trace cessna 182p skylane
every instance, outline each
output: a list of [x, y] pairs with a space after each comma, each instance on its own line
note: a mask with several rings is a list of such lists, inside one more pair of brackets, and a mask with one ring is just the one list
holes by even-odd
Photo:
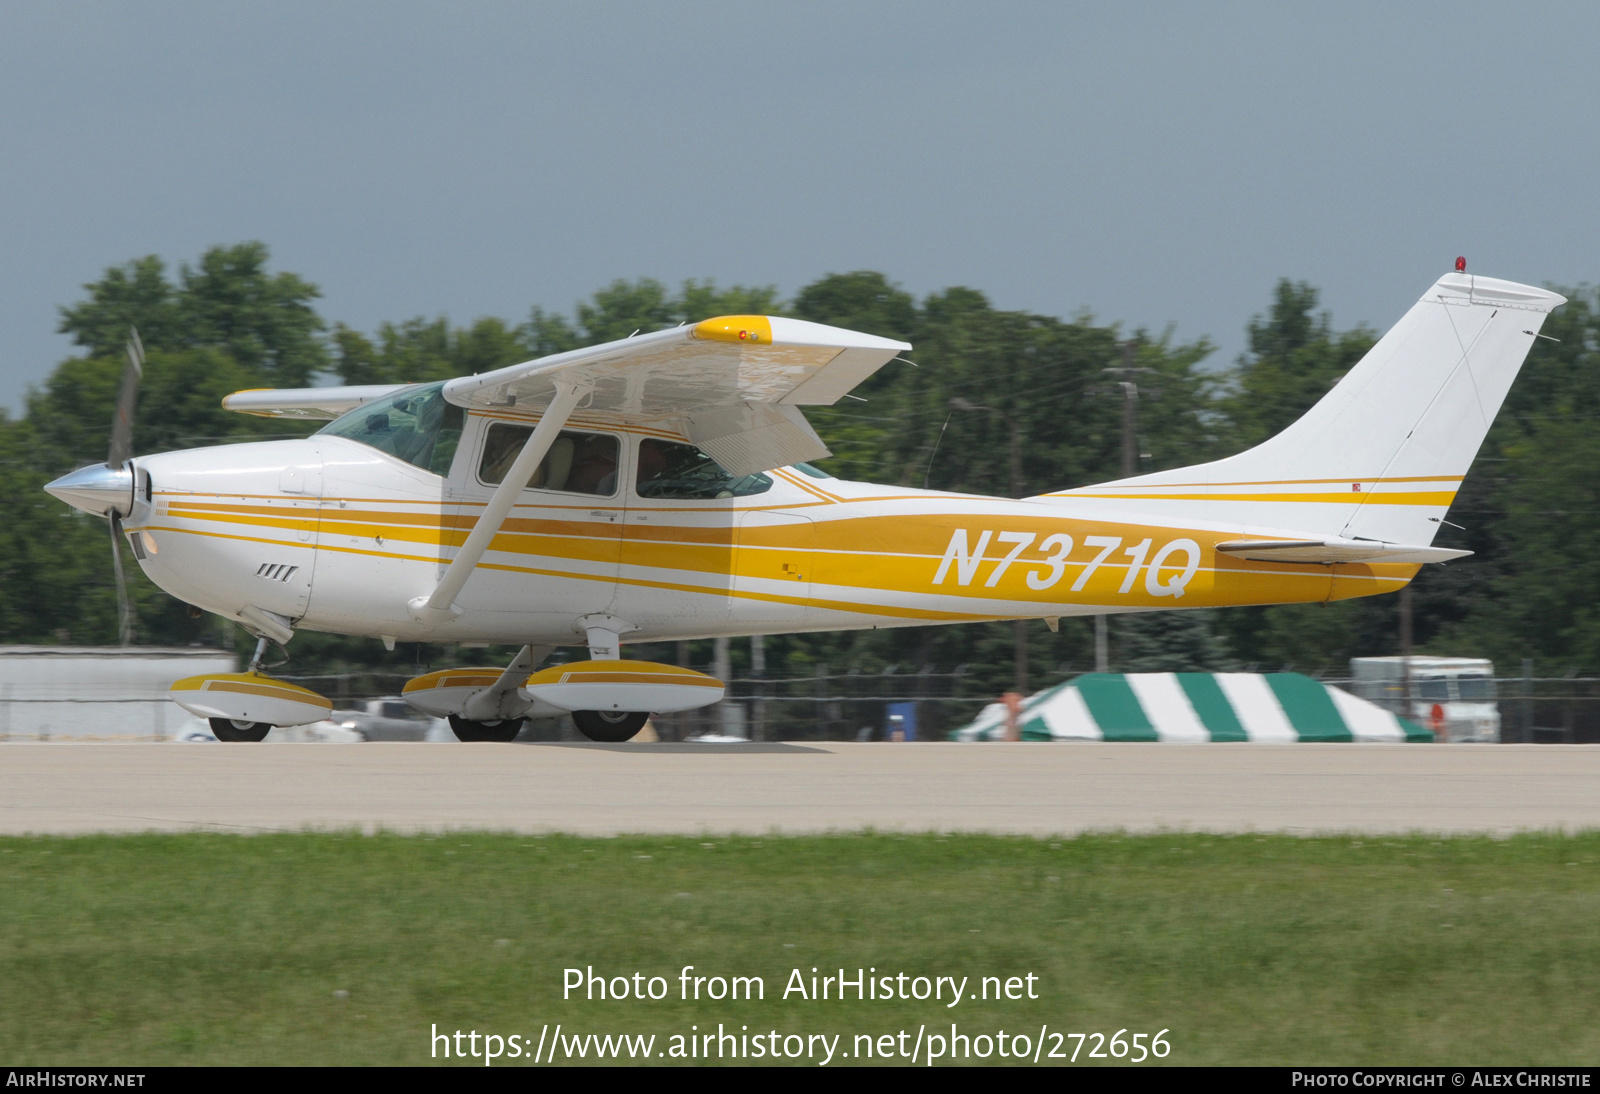
[[[1459, 261], [1317, 405], [1277, 437], [1225, 460], [1018, 500], [840, 481], [805, 463], [829, 454], [798, 408], [832, 403], [910, 346], [901, 342], [783, 317], [725, 316], [429, 385], [240, 391], [223, 402], [242, 413], [332, 420], [312, 437], [129, 457], [129, 421], [142, 355], [133, 339], [108, 462], [67, 474], [45, 488], [59, 499], [111, 519], [114, 546], [125, 536], [146, 575], [173, 596], [242, 624], [260, 640], [249, 672], [179, 680], [171, 696], [229, 740], [261, 740], [271, 728], [325, 718], [329, 701], [261, 670], [268, 641], [287, 644], [297, 628], [414, 641], [523, 643], [509, 667], [433, 671], [403, 689], [413, 706], [448, 718], [462, 740], [511, 740], [527, 717], [569, 712], [586, 736], [608, 742], [632, 738], [649, 713], [692, 709], [721, 699], [724, 683], [687, 669], [621, 658], [621, 644], [637, 641], [1031, 618], [1230, 605], [1322, 602], [1399, 590], [1422, 566], [1469, 553], [1429, 546], [1546, 315], [1565, 298], [1539, 288], [1467, 275]], [[588, 644], [591, 659], [536, 671], [554, 646]]]

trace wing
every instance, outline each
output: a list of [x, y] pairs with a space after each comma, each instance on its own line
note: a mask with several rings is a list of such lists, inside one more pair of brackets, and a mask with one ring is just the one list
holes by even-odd
[[399, 384], [291, 389], [248, 389], [230, 394], [221, 401], [225, 409], [259, 416], [319, 420], [331, 420], [365, 403], [385, 396], [409, 385]]
[[797, 408], [803, 405], [830, 405], [909, 347], [907, 343], [794, 319], [759, 316], [729, 316], [550, 356], [444, 384], [445, 398], [464, 407], [544, 408], [554, 396], [556, 379], [588, 389], [581, 409], [613, 414], [636, 421], [671, 424], [731, 472], [748, 474], [830, 454]]
[[1271, 540], [1262, 539], [1218, 542], [1215, 547], [1218, 552], [1251, 560], [1321, 564], [1364, 562], [1379, 563], [1438, 563], [1472, 555], [1472, 551], [1371, 541], [1328, 539], [1294, 540]]

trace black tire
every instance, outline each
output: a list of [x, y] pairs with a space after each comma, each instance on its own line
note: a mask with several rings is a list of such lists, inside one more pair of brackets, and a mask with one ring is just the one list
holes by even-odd
[[520, 718], [489, 722], [472, 721], [457, 715], [450, 715], [448, 720], [454, 734], [461, 742], [493, 742], [508, 743], [514, 740], [521, 731], [525, 723], [525, 719]]
[[573, 711], [572, 716], [575, 726], [584, 736], [593, 741], [605, 743], [618, 743], [630, 740], [642, 729], [649, 716], [647, 712], [599, 711]]
[[220, 718], [210, 718], [209, 723], [216, 738], [223, 742], [262, 742], [273, 727], [270, 723], [242, 721]]

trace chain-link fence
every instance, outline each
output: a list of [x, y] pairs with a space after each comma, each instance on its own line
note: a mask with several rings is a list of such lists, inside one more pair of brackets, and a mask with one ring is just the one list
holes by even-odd
[[[998, 695], [983, 693], [974, 677], [963, 670], [834, 674], [821, 664], [808, 675], [773, 678], [735, 677], [729, 681], [728, 697], [721, 704], [695, 711], [657, 716], [651, 721], [659, 740], [679, 740], [708, 735], [770, 740], [938, 740], [970, 721]], [[156, 692], [111, 697], [86, 684], [82, 695], [62, 693], [40, 700], [11, 685], [0, 685], [0, 740], [58, 739], [82, 736], [161, 739], [181, 733], [186, 715]], [[1500, 741], [1511, 743], [1600, 743], [1600, 678], [1531, 676], [1495, 678], [1493, 692], [1501, 717]], [[373, 699], [398, 696], [410, 673], [358, 673], [283, 676], [327, 696], [337, 710], [361, 707]], [[529, 726], [527, 737], [546, 740], [580, 739], [568, 718], [542, 720]], [[1322, 682], [1354, 691], [1351, 680], [1326, 679]], [[92, 732], [75, 724], [88, 716]]]
[[[984, 706], [1000, 697], [980, 691], [974, 676], [962, 670], [870, 673], [833, 672], [821, 664], [809, 675], [774, 678], [735, 677], [729, 681], [728, 698], [719, 705], [679, 714], [658, 716], [651, 720], [661, 740], [679, 740], [709, 734], [768, 740], [885, 740], [898, 732], [908, 739], [937, 740], [972, 720]], [[1493, 690], [1501, 717], [1500, 740], [1507, 743], [1600, 743], [1600, 678], [1496, 677]], [[336, 708], [344, 701], [399, 694], [407, 674], [362, 674], [286, 677], [333, 698]], [[566, 719], [530, 728], [530, 735], [554, 739], [576, 738]], [[1328, 678], [1321, 682], [1354, 691], [1352, 680]]]
[[[995, 697], [979, 691], [975, 678], [964, 670], [875, 673], [833, 673], [821, 664], [810, 675], [775, 678], [732, 677], [725, 701], [714, 706], [678, 714], [657, 715], [651, 722], [660, 740], [678, 740], [707, 735], [746, 737], [758, 740], [882, 740], [897, 732], [907, 739], [942, 739], [946, 733], [967, 723]], [[409, 674], [360, 673], [324, 675], [281, 675], [286, 679], [328, 696], [337, 710], [378, 697], [399, 695]], [[577, 739], [569, 719], [552, 719], [530, 726], [527, 735], [537, 739]]]

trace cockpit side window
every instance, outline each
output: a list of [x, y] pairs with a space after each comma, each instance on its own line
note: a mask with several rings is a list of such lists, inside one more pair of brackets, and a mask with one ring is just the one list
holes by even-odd
[[[614, 435], [562, 430], [527, 484], [528, 488], [570, 492], [598, 496], [612, 496], [616, 490], [619, 443]], [[502, 482], [532, 433], [532, 427], [498, 422], [489, 427], [479, 466], [479, 478], [484, 484], [495, 485]]]
[[378, 449], [420, 468], [442, 476], [448, 475], [464, 424], [464, 409], [444, 400], [441, 382], [407, 389], [353, 409], [327, 425], [318, 433], [348, 438]]
[[648, 438], [640, 441], [636, 491], [640, 498], [713, 499], [749, 496], [766, 492], [772, 486], [772, 479], [764, 474], [734, 476], [696, 446]]

